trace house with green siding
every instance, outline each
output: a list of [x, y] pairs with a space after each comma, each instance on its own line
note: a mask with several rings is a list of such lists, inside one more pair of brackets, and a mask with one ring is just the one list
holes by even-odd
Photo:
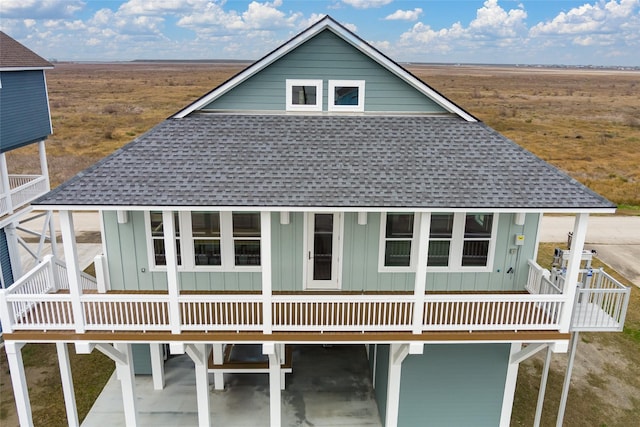
[[[365, 345], [381, 421], [384, 426], [509, 426], [519, 363], [540, 351], [567, 353], [572, 335], [583, 330], [621, 331], [629, 291], [602, 271], [585, 270], [583, 260], [591, 255], [583, 250], [589, 214], [614, 212], [616, 206], [492, 129], [328, 16], [324, 18], [135, 140], [37, 200], [38, 207], [59, 212], [66, 266], [51, 257], [0, 295], [0, 315], [8, 329], [5, 339], [22, 425], [31, 425], [28, 391], [19, 385], [24, 376], [20, 348], [26, 342], [74, 343], [77, 352], [101, 351], [116, 361], [127, 425], [137, 425], [134, 372], [149, 372], [162, 388], [163, 353], [186, 354], [194, 361], [199, 426], [216, 425], [210, 413], [209, 373], [215, 389], [223, 389], [229, 354], [235, 346], [258, 345], [266, 359], [270, 396], [270, 426], [280, 426], [285, 373], [295, 371], [286, 354], [295, 344]], [[535, 263], [542, 215], [551, 213], [575, 214], [572, 248], [561, 255], [560, 269], [549, 271]], [[100, 211], [104, 253], [96, 258], [95, 282], [78, 270], [73, 212]], [[72, 389], [71, 374], [62, 374], [64, 390]]]
[[[42, 258], [44, 243], [48, 240], [46, 232], [51, 230], [50, 213], [36, 215], [46, 215], [45, 230], [31, 233], [41, 238], [38, 245], [29, 245], [19, 236], [18, 229], [25, 226], [34, 216], [29, 203], [50, 190], [45, 145], [45, 141], [52, 131], [46, 82], [45, 70], [53, 68], [52, 64], [3, 32], [0, 32], [0, 288], [7, 288], [28, 269], [28, 263], [21, 261], [21, 245], [39, 262]], [[16, 162], [12, 163], [10, 155], [28, 148], [36, 144], [39, 169], [25, 173]]]

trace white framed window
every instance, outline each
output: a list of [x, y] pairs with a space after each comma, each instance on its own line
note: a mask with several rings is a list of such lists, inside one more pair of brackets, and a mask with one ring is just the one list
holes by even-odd
[[322, 80], [300, 79], [286, 79], [286, 111], [322, 111], [323, 88], [323, 84]]
[[[260, 228], [260, 214], [256, 212], [229, 212], [193, 211], [193, 212], [174, 212], [178, 264], [178, 268], [183, 271], [261, 271], [260, 256], [261, 235]], [[162, 211], [145, 212], [147, 236], [149, 244], [149, 267], [155, 270], [165, 270], [166, 266], [162, 216]]]
[[384, 272], [407, 272], [414, 271], [414, 254], [416, 246], [415, 241], [417, 223], [415, 213], [381, 213], [380, 232], [379, 271]]
[[329, 80], [328, 85], [328, 111], [343, 111], [364, 112], [365, 87], [365, 80]]
[[[427, 262], [429, 272], [487, 272], [492, 271], [497, 232], [498, 214], [456, 212], [458, 213], [431, 213]], [[379, 272], [415, 272], [415, 252], [419, 233], [417, 219], [413, 213], [382, 213], [380, 225]]]
[[460, 271], [479, 272], [492, 271], [498, 220], [498, 214], [482, 213], [464, 213], [432, 213], [430, 221], [429, 246], [427, 264], [429, 271]]

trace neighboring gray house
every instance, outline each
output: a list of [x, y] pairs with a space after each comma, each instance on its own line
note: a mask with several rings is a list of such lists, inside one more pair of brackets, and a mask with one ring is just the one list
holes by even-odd
[[[4, 33], [0, 31], [0, 288], [6, 288], [24, 273], [18, 246], [25, 243], [16, 232], [21, 222], [26, 222], [31, 211], [29, 203], [50, 190], [44, 141], [52, 132], [45, 75], [45, 69], [53, 69], [53, 65]], [[7, 153], [32, 144], [38, 144], [40, 160], [40, 173], [27, 175], [10, 173], [12, 166], [7, 160]], [[42, 242], [38, 249], [31, 252], [36, 259], [40, 257]]]
[[[616, 206], [482, 123], [332, 19], [326, 17], [162, 123], [38, 200], [39, 208], [59, 211], [68, 270], [52, 259], [0, 296], [0, 307], [12, 377], [23, 378], [20, 348], [26, 342], [57, 342], [62, 358], [70, 341], [79, 352], [102, 351], [115, 360], [123, 390], [123, 405], [128, 426], [136, 424], [132, 345], [147, 347], [153, 377], [162, 377], [162, 350], [167, 343], [172, 353], [187, 353], [195, 362], [199, 425], [216, 424], [210, 417], [208, 373], [213, 372], [215, 388], [224, 388], [225, 347], [258, 343], [268, 358], [272, 426], [279, 426], [285, 346], [299, 343], [366, 344], [381, 419], [386, 426], [416, 426], [426, 419], [438, 426], [509, 426], [519, 363], [540, 350], [567, 352], [571, 334], [581, 330], [621, 330], [629, 291], [602, 272], [584, 273], [580, 268], [589, 213], [613, 213]], [[541, 217], [546, 213], [576, 213], [573, 242], [562, 271], [548, 272], [535, 263]], [[96, 263], [97, 285], [79, 272], [73, 227], [73, 211], [100, 210], [104, 252]], [[27, 389], [15, 389], [22, 424], [30, 425], [30, 410]], [[64, 390], [72, 390], [70, 373], [62, 372]]]

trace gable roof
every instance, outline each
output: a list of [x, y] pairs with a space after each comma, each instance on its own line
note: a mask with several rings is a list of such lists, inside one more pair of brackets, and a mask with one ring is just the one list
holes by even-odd
[[229, 91], [310, 39], [324, 31], [331, 31], [346, 42], [350, 44], [424, 95], [431, 99], [447, 111], [457, 115], [468, 121], [475, 122], [477, 119], [418, 78], [368, 43], [327, 15], [309, 28], [303, 31], [271, 52], [194, 102], [173, 115], [173, 118], [182, 118], [212, 102]]
[[0, 71], [28, 70], [29, 69], [47, 69], [54, 68], [52, 64], [6, 34], [0, 31]]
[[391, 209], [438, 210], [456, 209], [493, 211], [497, 209], [549, 211], [558, 210], [610, 210], [615, 207], [607, 200], [480, 122], [468, 122], [457, 116], [406, 115], [364, 116], [195, 113], [181, 119], [168, 119], [144, 135], [41, 198], [35, 203], [53, 208], [57, 206], [92, 207], [222, 207], [245, 208], [252, 207], [304, 209], [310, 207], [349, 209], [387, 210]]

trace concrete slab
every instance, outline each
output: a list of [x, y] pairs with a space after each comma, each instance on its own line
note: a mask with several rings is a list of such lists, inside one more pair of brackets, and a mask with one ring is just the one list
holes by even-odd
[[[295, 346], [293, 354], [294, 366], [293, 373], [287, 376], [287, 387], [282, 393], [282, 426], [371, 426], [380, 427], [381, 423], [370, 379], [368, 363], [363, 345], [338, 345], [326, 348], [318, 345]], [[197, 426], [197, 410], [194, 365], [187, 355], [171, 357], [165, 365], [166, 387], [163, 391], [154, 391], [151, 376], [136, 376], [136, 400], [140, 426]], [[214, 426], [252, 427], [269, 426], [269, 395], [268, 374], [226, 374], [225, 379], [225, 390], [217, 391], [210, 387], [211, 397], [210, 411]], [[82, 425], [84, 427], [125, 426], [120, 385], [114, 374], [95, 403]]]

